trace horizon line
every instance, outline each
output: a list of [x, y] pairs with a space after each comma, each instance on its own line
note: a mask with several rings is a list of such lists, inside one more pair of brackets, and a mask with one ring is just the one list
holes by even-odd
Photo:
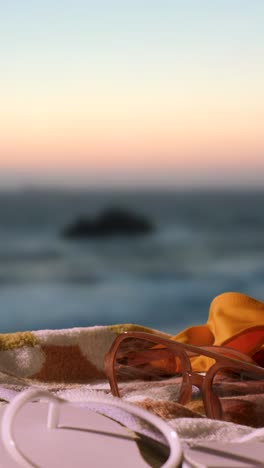
[[45, 192], [56, 193], [69, 193], [73, 192], [78, 193], [101, 192], [179, 192], [234, 192], [238, 193], [241, 192], [264, 192], [264, 189], [263, 185], [257, 184], [242, 184], [210, 185], [205, 184], [201, 185], [185, 185], [187, 186], [179, 185], [150, 185], [146, 184], [134, 185], [88, 185], [52, 184], [42, 184], [44, 185], [36, 184], [24, 184], [26, 185], [14, 186], [13, 185], [0, 187], [0, 194], [9, 193], [41, 193]]

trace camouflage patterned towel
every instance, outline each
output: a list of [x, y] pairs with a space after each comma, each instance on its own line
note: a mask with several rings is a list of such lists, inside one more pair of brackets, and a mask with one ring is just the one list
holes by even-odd
[[[12, 399], [17, 393], [28, 387], [41, 387], [71, 401], [87, 401], [91, 391], [110, 395], [110, 389], [105, 377], [103, 363], [105, 354], [118, 334], [124, 331], [146, 331], [150, 333], [157, 333], [168, 338], [171, 336], [152, 329], [148, 329], [136, 325], [125, 324], [109, 326], [98, 326], [87, 328], [77, 328], [61, 330], [45, 330], [13, 333], [0, 335], [0, 401], [4, 404]], [[145, 388], [141, 389], [133, 387], [129, 400], [151, 411], [172, 423], [177, 420], [177, 429], [181, 428], [180, 421], [189, 421], [183, 425], [191, 433], [191, 427], [215, 427], [219, 422], [209, 421], [198, 412], [196, 407], [185, 407], [164, 397], [164, 388], [155, 388], [147, 383]], [[196, 433], [199, 437], [202, 432]], [[237, 423], [245, 423], [238, 420]], [[220, 429], [224, 423], [220, 423]]]
[[158, 333], [164, 336], [170, 336], [157, 331], [136, 325], [124, 324], [123, 325], [103, 326], [54, 330], [44, 330], [21, 332], [0, 335], [0, 397], [2, 401], [10, 398], [3, 398], [3, 394], [10, 395], [29, 386], [37, 386], [55, 392], [60, 392], [72, 389], [96, 389], [100, 387], [105, 392], [109, 393], [109, 387], [104, 372], [104, 357], [116, 336], [124, 331], [146, 331], [152, 333]]
[[[104, 373], [104, 355], [109, 349], [111, 344], [118, 334], [124, 331], [146, 331], [150, 333], [158, 333], [164, 336], [171, 337], [156, 330], [129, 324], [101, 326], [55, 330], [47, 330], [20, 332], [0, 335], [0, 397], [2, 401], [8, 401], [19, 391], [31, 386], [44, 388], [59, 395], [65, 395], [69, 390], [80, 397], [80, 391], [85, 399], [85, 393], [94, 390], [109, 394], [110, 388]], [[137, 393], [132, 395], [132, 400], [151, 410], [165, 419], [170, 419], [181, 416], [194, 417], [198, 415], [176, 403], [162, 402], [162, 395], [153, 394], [147, 386], [143, 394]]]

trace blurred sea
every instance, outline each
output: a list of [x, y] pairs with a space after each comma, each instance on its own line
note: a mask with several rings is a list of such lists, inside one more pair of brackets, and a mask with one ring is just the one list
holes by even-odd
[[[61, 328], [122, 323], [136, 323], [175, 334], [187, 326], [206, 322], [210, 303], [215, 296], [226, 291], [239, 291], [264, 301], [264, 192], [237, 192], [191, 191], [187, 192], [153, 191], [100, 191], [96, 192], [23, 190], [11, 192], [0, 192], [0, 332], [49, 328]], [[76, 219], [80, 215], [96, 215], [106, 208], [115, 206], [127, 209], [147, 216], [157, 227], [153, 234], [131, 238], [110, 238], [82, 241], [68, 241], [60, 236], [61, 229]]]

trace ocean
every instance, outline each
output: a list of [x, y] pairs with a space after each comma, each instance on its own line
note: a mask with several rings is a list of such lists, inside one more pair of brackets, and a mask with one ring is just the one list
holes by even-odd
[[[217, 295], [227, 291], [239, 291], [264, 301], [264, 192], [243, 191], [199, 191], [101, 190], [95, 191], [23, 189], [11, 192], [0, 192], [0, 332], [14, 332], [20, 330], [50, 329], [123, 323], [134, 323], [175, 334], [187, 326], [206, 323], [211, 300]], [[146, 216], [156, 226], [152, 233], [134, 237], [113, 237], [78, 241], [66, 239], [61, 235], [62, 229], [81, 215], [93, 217], [110, 207], [117, 207]]]

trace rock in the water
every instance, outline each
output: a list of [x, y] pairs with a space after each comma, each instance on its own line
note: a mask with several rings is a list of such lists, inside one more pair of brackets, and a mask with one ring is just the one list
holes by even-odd
[[72, 224], [65, 228], [63, 232], [64, 237], [72, 239], [78, 239], [94, 237], [127, 236], [132, 236], [150, 233], [154, 230], [152, 223], [144, 217], [121, 209], [109, 209], [93, 219], [85, 217], [81, 217]]

